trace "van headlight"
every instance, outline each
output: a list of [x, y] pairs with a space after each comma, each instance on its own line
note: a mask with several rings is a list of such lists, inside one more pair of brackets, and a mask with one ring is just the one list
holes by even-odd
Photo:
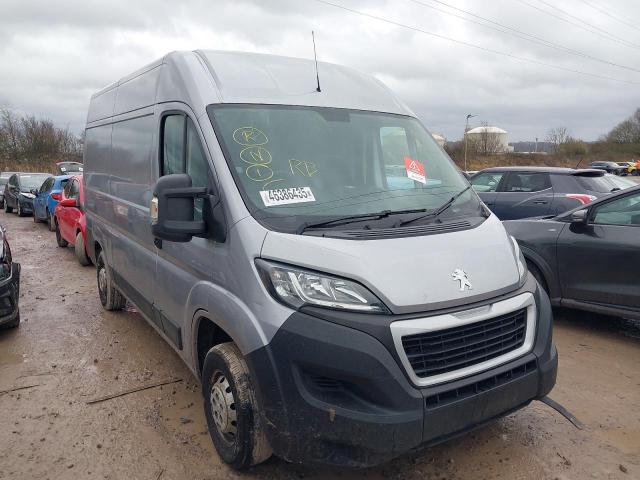
[[524, 257], [516, 239], [512, 236], [509, 237], [512, 243], [512, 247], [518, 270], [519, 276], [519, 285], [521, 286], [525, 283], [527, 275], [527, 268], [526, 261]]
[[265, 285], [273, 297], [277, 300], [295, 309], [307, 305], [366, 313], [389, 313], [388, 309], [376, 296], [363, 286], [355, 282], [337, 277], [269, 262], [256, 258], [256, 265]]
[[34, 199], [35, 197], [35, 195], [31, 193], [27, 192], [20, 192], [20, 195], [26, 198], [30, 199]]

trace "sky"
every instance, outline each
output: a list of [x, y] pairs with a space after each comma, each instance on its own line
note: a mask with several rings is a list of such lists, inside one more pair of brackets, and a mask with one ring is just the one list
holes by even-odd
[[594, 141], [640, 107], [640, 3], [636, 0], [189, 0], [116, 0], [100, 1], [82, 0], [58, 1], [0, 0], [0, 105], [22, 113], [50, 118], [58, 125], [79, 133], [84, 127], [90, 94], [173, 50], [215, 49], [259, 52], [307, 58], [314, 56], [310, 30], [315, 30], [319, 60], [348, 65], [379, 78], [410, 106], [430, 131], [443, 134], [452, 141], [462, 137], [466, 114], [477, 114], [470, 121], [471, 127], [486, 122], [509, 131], [509, 141], [544, 139], [550, 127], [565, 126], [574, 137]]

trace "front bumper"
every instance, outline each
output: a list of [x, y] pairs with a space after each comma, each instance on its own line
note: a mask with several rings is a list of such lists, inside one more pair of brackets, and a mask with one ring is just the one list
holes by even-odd
[[19, 201], [21, 210], [25, 213], [33, 213], [34, 206], [33, 201], [33, 199], [25, 198], [21, 196], [20, 195], [17, 199], [17, 203]]
[[1, 326], [14, 320], [18, 314], [19, 310], [18, 306], [20, 279], [20, 274], [21, 268], [20, 264], [13, 262], [11, 269], [11, 276], [0, 283], [0, 326]]
[[552, 341], [552, 313], [547, 296], [536, 289], [535, 294], [538, 317], [534, 349], [521, 357], [499, 366], [462, 379], [428, 387], [417, 387], [411, 382], [394, 349], [389, 346], [390, 339], [374, 333], [389, 330], [372, 328], [367, 332], [301, 312], [293, 313], [267, 346], [247, 355], [262, 413], [262, 422], [274, 453], [289, 461], [301, 463], [317, 463], [341, 466], [364, 467], [382, 463], [411, 450], [439, 443], [527, 405], [531, 400], [545, 396], [555, 384], [557, 365], [557, 353]]

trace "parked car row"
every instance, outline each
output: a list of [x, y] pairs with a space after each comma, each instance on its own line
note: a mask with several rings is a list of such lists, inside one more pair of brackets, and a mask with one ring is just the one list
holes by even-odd
[[619, 190], [635, 186], [635, 182], [595, 169], [577, 169], [550, 167], [496, 167], [482, 170], [471, 177], [470, 181], [474, 189], [486, 205], [502, 220], [508, 220], [549, 215], [557, 215], [590, 202]]
[[[46, 222], [50, 231], [55, 231], [57, 244], [61, 247], [74, 246], [76, 257], [81, 265], [87, 265], [91, 263], [86, 251], [86, 225], [83, 206], [84, 198], [82, 175], [52, 175], [41, 173], [3, 172], [1, 178], [7, 178], [3, 193], [4, 208], [6, 213], [11, 213], [15, 210], [19, 216], [32, 215], [35, 223]], [[62, 162], [65, 166], [58, 164], [59, 170], [71, 170], [80, 168], [75, 165], [67, 165], [74, 162]]]

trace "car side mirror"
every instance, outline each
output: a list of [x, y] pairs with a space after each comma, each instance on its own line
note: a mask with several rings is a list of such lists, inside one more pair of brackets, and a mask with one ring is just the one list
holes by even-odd
[[32, 188], [34, 189], [29, 190], [31, 191], [29, 192], [35, 196], [39, 195], [38, 194], [38, 189]]
[[77, 202], [75, 198], [65, 198], [59, 202], [59, 205], [62, 207], [77, 207]]
[[206, 231], [206, 225], [204, 221], [194, 220], [194, 207], [195, 199], [207, 195], [207, 187], [192, 187], [192, 178], [187, 174], [171, 174], [160, 177], [154, 186], [150, 209], [152, 234], [157, 238], [175, 242], [189, 242], [194, 235], [203, 235]]
[[588, 217], [588, 209], [583, 209], [572, 212], [570, 218], [572, 224], [579, 224], [583, 225], [587, 223]]

